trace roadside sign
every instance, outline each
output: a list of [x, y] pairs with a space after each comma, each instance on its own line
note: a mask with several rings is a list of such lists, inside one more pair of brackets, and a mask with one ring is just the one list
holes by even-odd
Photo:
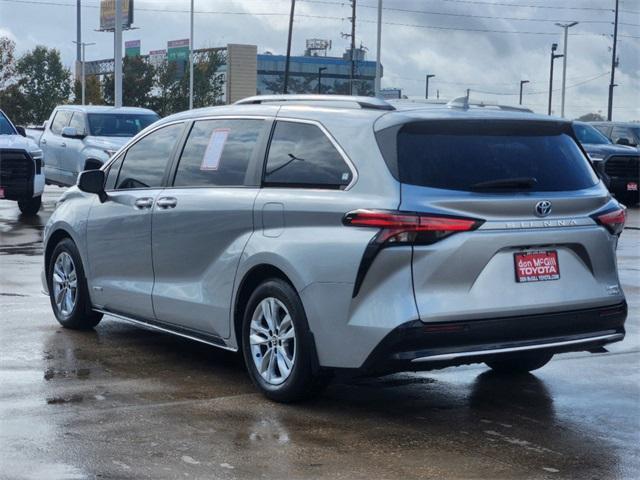
[[139, 40], [133, 40], [129, 41], [125, 41], [125, 56], [127, 57], [131, 57], [140, 56], [141, 48], [141, 41]]
[[[100, 30], [107, 31], [112, 31], [115, 27], [115, 0], [101, 0], [100, 5]], [[133, 0], [122, 0], [122, 25], [123, 29], [129, 29], [133, 23], [133, 10], [134, 12]]]
[[181, 39], [179, 40], [172, 40], [167, 43], [167, 60], [171, 62], [172, 61], [188, 61], [189, 57], [189, 39]]

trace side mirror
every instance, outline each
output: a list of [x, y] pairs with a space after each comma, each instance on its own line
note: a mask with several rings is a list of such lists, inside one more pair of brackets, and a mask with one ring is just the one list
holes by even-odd
[[79, 174], [77, 185], [80, 190], [87, 193], [97, 194], [99, 196], [101, 203], [105, 201], [107, 197], [104, 187], [105, 179], [105, 172], [102, 170], [85, 170]]
[[64, 127], [61, 133], [62, 136], [68, 138], [81, 139], [85, 137], [84, 133], [78, 132], [76, 128], [71, 126], [66, 126], [68, 127]]
[[24, 127], [22, 126], [17, 126], [15, 127], [19, 135], [26, 137], [26, 131]]
[[617, 139], [615, 143], [619, 145], [628, 146], [632, 145], [629, 139], [624, 137], [621, 137]]

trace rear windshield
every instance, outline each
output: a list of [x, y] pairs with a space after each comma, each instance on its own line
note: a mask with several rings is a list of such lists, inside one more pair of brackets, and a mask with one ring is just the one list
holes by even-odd
[[151, 114], [135, 114], [91, 113], [87, 115], [88, 119], [90, 133], [94, 136], [121, 137], [133, 137], [140, 131], [159, 119], [159, 116]]
[[[597, 176], [576, 143], [561, 124], [546, 122], [437, 121], [408, 123], [400, 129], [397, 139], [397, 173], [401, 182], [414, 185], [446, 189], [474, 191], [496, 182], [502, 183], [502, 190], [511, 180], [518, 179], [510, 190], [558, 191], [585, 189], [598, 183]], [[527, 186], [523, 179], [530, 181]]]

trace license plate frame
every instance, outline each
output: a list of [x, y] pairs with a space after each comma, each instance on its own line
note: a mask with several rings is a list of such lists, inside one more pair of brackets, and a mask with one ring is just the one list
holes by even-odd
[[638, 182], [628, 182], [626, 186], [627, 191], [631, 191], [636, 192], [638, 191]]
[[529, 283], [560, 280], [560, 272], [558, 254], [558, 250], [528, 250], [514, 253], [514, 271], [516, 283]]

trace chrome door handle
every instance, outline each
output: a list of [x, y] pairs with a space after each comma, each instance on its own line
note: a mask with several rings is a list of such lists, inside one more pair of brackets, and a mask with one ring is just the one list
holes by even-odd
[[45, 144], [47, 143], [46, 139], [42, 139], [41, 141], [40, 139], [40, 144]]
[[162, 209], [175, 208], [177, 204], [177, 199], [174, 197], [162, 197], [157, 200], [156, 203], [157, 207]]
[[136, 199], [134, 203], [136, 209], [147, 209], [152, 207], [153, 203], [153, 198], [148, 197], [144, 197], [142, 198]]
[[66, 143], [63, 142], [59, 145], [62, 147], [66, 147]]

